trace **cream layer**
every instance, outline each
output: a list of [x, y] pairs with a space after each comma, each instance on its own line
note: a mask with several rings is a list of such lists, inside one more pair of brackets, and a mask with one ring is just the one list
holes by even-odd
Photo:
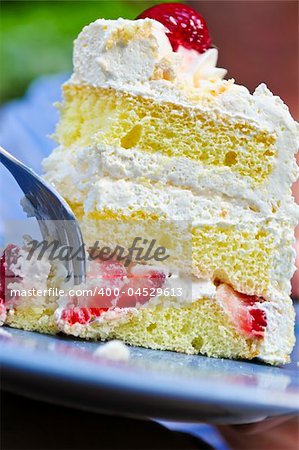
[[205, 167], [198, 163], [185, 157], [169, 157], [159, 153], [151, 154], [133, 149], [129, 150], [113, 146], [101, 145], [85, 148], [71, 148], [57, 147], [43, 163], [44, 169], [46, 173], [45, 178], [53, 184], [65, 196], [75, 202], [83, 203], [86, 197], [96, 183], [107, 177], [117, 180], [123, 179], [142, 183], [146, 180], [153, 182], [153, 186], [160, 182], [170, 186], [177, 186], [189, 190], [196, 196], [214, 199], [215, 202], [219, 201], [219, 196], [227, 202], [232, 202], [233, 206], [240, 205], [245, 209], [255, 212], [255, 217], [275, 217], [279, 220], [284, 220], [296, 225], [298, 218], [298, 207], [295, 203], [291, 193], [290, 187], [286, 185], [283, 192], [278, 182], [274, 183], [274, 178], [270, 182], [271, 186], [254, 189], [250, 180], [232, 172], [228, 174], [225, 168]]

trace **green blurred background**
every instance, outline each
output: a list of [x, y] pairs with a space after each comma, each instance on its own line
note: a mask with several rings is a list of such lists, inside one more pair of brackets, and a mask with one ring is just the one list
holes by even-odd
[[96, 1], [5, 1], [1, 0], [1, 12], [0, 59], [1, 63], [0, 74], [0, 98], [1, 102], [17, 97], [23, 94], [30, 81], [39, 75], [60, 72], [70, 71], [72, 64], [72, 49], [73, 41], [83, 26], [99, 18], [109, 18], [113, 19], [119, 17], [134, 18], [147, 7], [160, 2], [148, 1], [102, 0]]

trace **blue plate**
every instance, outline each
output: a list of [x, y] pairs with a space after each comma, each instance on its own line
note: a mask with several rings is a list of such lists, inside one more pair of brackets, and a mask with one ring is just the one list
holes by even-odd
[[[66, 337], [41, 335], [36, 333], [6, 328], [11, 337], [0, 335], [2, 371], [2, 386], [9, 390], [45, 400], [90, 410], [102, 411], [144, 418], [152, 417], [169, 420], [218, 423], [240, 423], [256, 421], [265, 417], [299, 412], [298, 346], [293, 352], [292, 363], [281, 368], [268, 366], [255, 362], [232, 361], [131, 347], [131, 359], [127, 362], [114, 362], [94, 357], [93, 353], [99, 344]], [[0, 141], [3, 146], [39, 173], [41, 159], [49, 153], [55, 144], [46, 136], [53, 133], [57, 115], [52, 105], [60, 96], [60, 85], [66, 76], [55, 76], [39, 79], [33, 84], [24, 98], [10, 103], [0, 110]], [[20, 193], [16, 184], [8, 173], [0, 166], [0, 181], [5, 192], [9, 191], [9, 195], [1, 197], [1, 220], [25, 219], [19, 203]]]
[[100, 344], [95, 342], [88, 342], [66, 337], [42, 335], [37, 333], [5, 328], [11, 336], [0, 336], [2, 344], [0, 354], [2, 365], [2, 386], [11, 391], [44, 400], [95, 411], [114, 413], [142, 418], [152, 417], [168, 420], [220, 423], [242, 423], [255, 421], [270, 416], [299, 412], [299, 385], [297, 365], [298, 346], [293, 355], [293, 363], [282, 368], [250, 362], [215, 359], [197, 355], [192, 356], [171, 352], [130, 347], [131, 356], [128, 362], [117, 362], [101, 357], [95, 357], [93, 353]]

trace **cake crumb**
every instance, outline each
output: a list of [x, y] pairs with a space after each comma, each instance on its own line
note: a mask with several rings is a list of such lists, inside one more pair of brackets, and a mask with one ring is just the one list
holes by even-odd
[[128, 361], [130, 357], [130, 351], [128, 347], [122, 342], [117, 340], [113, 340], [105, 344], [100, 345], [95, 351], [93, 355], [97, 357], [104, 357], [112, 360], [119, 361]]

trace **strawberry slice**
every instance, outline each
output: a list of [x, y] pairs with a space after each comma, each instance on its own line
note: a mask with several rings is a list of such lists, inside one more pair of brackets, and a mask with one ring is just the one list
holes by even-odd
[[87, 284], [82, 295], [78, 295], [70, 296], [71, 305], [91, 309], [91, 308], [98, 309], [96, 308], [105, 309], [111, 308], [116, 297], [117, 292], [121, 289], [127, 276], [127, 271], [123, 264], [120, 262], [112, 260], [103, 261], [95, 258], [90, 264], [86, 275], [87, 279]]
[[20, 248], [13, 244], [9, 244], [5, 249], [2, 254], [0, 260], [0, 303], [4, 304], [6, 300], [10, 299], [10, 291], [7, 287], [8, 283], [17, 282], [21, 280], [21, 277], [17, 276], [11, 269], [12, 266], [16, 264], [19, 257]]
[[90, 266], [87, 276], [89, 279], [93, 279], [118, 280], [123, 280], [127, 275], [127, 271], [124, 265], [120, 261], [110, 260], [104, 261], [96, 259]]
[[[158, 270], [149, 266], [139, 265], [133, 265], [127, 270], [121, 262], [117, 261], [97, 261], [93, 266], [87, 276], [90, 280], [90, 273], [93, 279], [99, 279], [99, 289], [91, 299], [86, 299], [85, 303], [87, 306], [111, 308], [116, 306], [120, 308], [135, 307], [137, 303], [143, 304], [156, 295], [156, 290], [162, 287], [165, 281], [166, 276], [162, 270]], [[78, 304], [83, 303], [80, 298]]]
[[254, 338], [258, 339], [263, 337], [264, 331], [267, 325], [267, 323], [265, 311], [257, 307], [257, 304], [263, 303], [264, 299], [260, 297], [247, 295], [237, 292], [232, 288], [225, 284], [221, 284], [217, 288], [216, 295], [217, 300], [221, 306], [230, 318], [237, 331], [249, 338]]
[[12, 265], [16, 264], [18, 259], [19, 255], [20, 248], [13, 244], [9, 244], [5, 249], [2, 254], [0, 258], [0, 327], [5, 322], [7, 313], [7, 304], [5, 307], [5, 303], [12, 299], [10, 289], [6, 286], [10, 283], [20, 281], [21, 279], [20, 277], [15, 275], [11, 268]]
[[128, 283], [124, 286], [118, 298], [117, 305], [119, 308], [134, 307], [138, 304], [143, 304], [152, 298], [157, 294], [157, 289], [162, 287], [164, 284], [166, 276], [164, 272], [160, 270], [148, 268], [145, 270], [139, 266], [135, 266], [131, 271], [130, 276]]
[[85, 308], [75, 307], [68, 309], [64, 309], [61, 314], [60, 319], [61, 320], [70, 325], [75, 325], [73, 324], [77, 323], [84, 325], [89, 323], [96, 318], [100, 316], [100, 315], [108, 310], [108, 308]]
[[86, 325], [110, 309], [134, 307], [138, 304], [144, 304], [151, 298], [157, 296], [157, 289], [162, 287], [165, 281], [166, 276], [164, 271], [148, 266], [134, 265], [127, 270], [122, 263], [115, 261], [96, 261], [91, 264], [87, 275], [87, 279], [91, 280], [94, 286], [94, 280], [99, 280], [99, 287], [96, 286], [95, 294], [90, 297], [83, 297], [72, 296], [70, 299], [72, 306], [63, 310], [58, 320], [64, 324], [74, 325], [76, 323]]

